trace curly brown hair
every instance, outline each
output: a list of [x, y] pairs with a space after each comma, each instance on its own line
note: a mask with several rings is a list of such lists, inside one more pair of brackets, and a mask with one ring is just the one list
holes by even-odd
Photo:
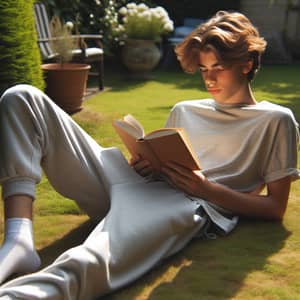
[[266, 41], [259, 34], [257, 30], [246, 16], [240, 13], [236, 12], [219, 11], [210, 19], [206, 22], [200, 25], [193, 31], [179, 44], [175, 47], [175, 52], [180, 63], [184, 71], [188, 73], [194, 73], [198, 70], [199, 62], [199, 51], [214, 51], [219, 60], [225, 65], [229, 66], [238, 63], [243, 63], [252, 60], [254, 65], [248, 75], [248, 80], [251, 81], [260, 66], [260, 58], [266, 47]]

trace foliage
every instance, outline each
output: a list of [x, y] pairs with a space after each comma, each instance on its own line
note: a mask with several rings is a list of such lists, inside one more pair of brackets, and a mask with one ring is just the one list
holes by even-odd
[[168, 12], [170, 16], [174, 22], [176, 26], [183, 24], [184, 18], [190, 17], [191, 18], [207, 19], [217, 12], [219, 10], [239, 10], [240, 6], [240, 0], [228, 0], [224, 1], [214, 0], [205, 1], [185, 0], [178, 1], [170, 0], [154, 0], [155, 3], [164, 7]]
[[71, 24], [73, 23], [69, 22], [63, 24], [58, 16], [54, 15], [51, 19], [49, 26], [50, 27], [51, 35], [53, 39], [50, 42], [52, 48], [54, 52], [58, 54], [58, 60], [61, 65], [70, 61], [71, 61], [72, 57], [72, 50], [76, 47], [78, 43], [78, 39], [72, 37], [72, 33], [71, 31], [73, 26]]
[[[130, 0], [87, 0], [83, 1], [77, 0], [40, 0], [47, 5], [50, 16], [57, 15], [65, 22], [69, 21], [73, 22], [81, 33], [85, 33], [98, 34], [102, 35], [102, 40], [104, 45], [105, 55], [113, 55], [118, 51], [119, 43], [119, 39], [115, 37], [111, 29], [111, 19], [106, 17], [108, 11], [115, 12], [121, 7], [132, 1]], [[136, 4], [142, 2], [148, 5], [152, 4], [151, 0], [135, 0]]]
[[33, 0], [9, 0], [0, 2], [0, 13], [1, 17], [0, 22], [0, 63], [1, 67], [0, 72], [0, 95], [9, 87], [21, 83], [31, 84], [43, 89], [44, 84], [40, 67], [41, 61], [40, 55], [37, 43], [37, 39], [35, 29], [33, 11]]
[[[114, 22], [112, 22], [112, 30], [121, 40], [130, 39], [142, 39], [159, 41], [163, 35], [170, 33], [173, 29], [173, 23], [170, 19], [167, 12], [164, 8], [158, 6], [153, 8], [149, 7], [143, 3], [137, 4], [133, 2], [120, 8], [118, 12], [114, 17]], [[122, 20], [119, 24], [118, 19]]]
[[40, 0], [40, 2], [43, 2], [46, 6], [49, 13], [50, 17], [53, 17], [55, 15], [59, 17], [63, 22], [71, 21], [75, 21], [76, 17], [76, 16], [79, 12], [80, 6], [80, 0]]
[[[55, 14], [59, 16], [62, 20], [66, 21], [78, 22], [78, 28], [81, 33], [90, 33], [101, 34], [103, 38], [103, 42], [106, 55], [114, 54], [118, 52], [120, 41], [118, 35], [112, 29], [112, 23], [116, 21], [112, 16], [116, 14], [121, 7], [133, 2], [133, 0], [87, 0], [83, 1], [77, 0], [40, 0], [47, 4], [51, 17]], [[205, 1], [183, 0], [179, 1], [169, 0], [134, 0], [136, 4], [144, 3], [150, 7], [161, 6], [166, 9], [170, 17], [174, 22], [176, 26], [184, 24], [183, 23], [184, 18], [190, 17], [206, 19], [217, 11], [222, 9], [229, 10], [238, 10], [240, 6], [240, 0], [229, 0], [223, 1], [215, 0]]]

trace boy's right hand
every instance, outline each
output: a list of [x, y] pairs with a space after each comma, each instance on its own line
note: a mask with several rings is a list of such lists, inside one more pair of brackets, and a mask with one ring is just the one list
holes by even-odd
[[131, 157], [131, 159], [129, 161], [129, 165], [133, 167], [136, 172], [140, 175], [144, 177], [151, 175], [153, 173], [153, 169], [149, 161], [143, 159], [139, 156], [135, 156], [137, 157]]

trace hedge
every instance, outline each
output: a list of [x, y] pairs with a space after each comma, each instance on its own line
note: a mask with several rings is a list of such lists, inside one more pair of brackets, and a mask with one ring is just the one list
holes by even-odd
[[44, 89], [44, 83], [41, 68], [40, 70], [41, 60], [37, 42], [33, 11], [33, 0], [7, 0], [3, 1], [0, 1], [0, 56], [0, 96], [8, 87], [21, 83], [31, 84], [41, 89]]

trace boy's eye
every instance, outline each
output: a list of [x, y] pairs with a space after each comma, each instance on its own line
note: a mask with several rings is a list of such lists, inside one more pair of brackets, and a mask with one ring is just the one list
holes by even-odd
[[[223, 65], [219, 65], [214, 67], [210, 70], [215, 71], [224, 71], [226, 69]], [[199, 67], [199, 71], [202, 73], [208, 72], [208, 69], [203, 67]]]
[[222, 65], [218, 65], [213, 68], [213, 69], [217, 71], [221, 71], [225, 70], [225, 67]]
[[207, 69], [202, 67], [199, 67], [199, 71], [202, 73], [207, 72]]
[[221, 71], [225, 70], [225, 67], [221, 65], [217, 67], [216, 66], [216, 70]]

